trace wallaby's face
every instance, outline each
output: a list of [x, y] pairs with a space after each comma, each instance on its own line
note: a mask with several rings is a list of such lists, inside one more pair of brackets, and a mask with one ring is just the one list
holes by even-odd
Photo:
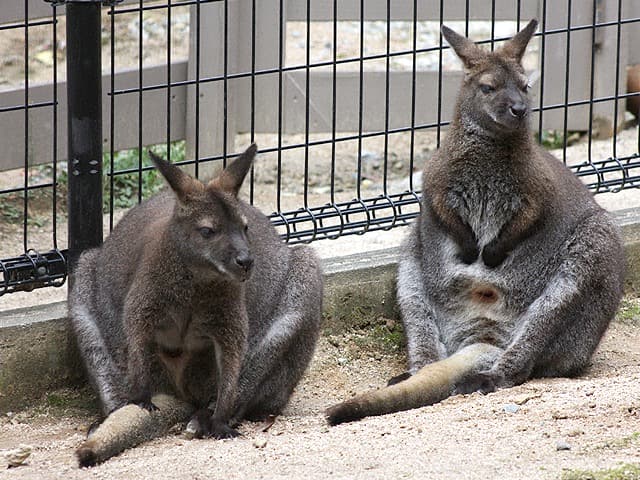
[[206, 185], [188, 175], [178, 168], [153, 155], [154, 162], [175, 193], [177, 201], [171, 222], [171, 230], [181, 254], [189, 264], [201, 272], [207, 272], [212, 275], [229, 280], [242, 282], [249, 278], [253, 264], [253, 259], [250, 247], [250, 227], [241, 212], [237, 194], [246, 174], [250, 168], [256, 149], [254, 144], [220, 174]]
[[463, 62], [466, 76], [459, 97], [460, 114], [464, 122], [470, 123], [494, 135], [508, 134], [526, 127], [530, 110], [529, 81], [521, 64], [521, 60], [527, 45], [538, 23], [533, 19], [528, 25], [498, 50], [494, 52], [485, 51], [466, 38], [443, 25], [442, 33]]

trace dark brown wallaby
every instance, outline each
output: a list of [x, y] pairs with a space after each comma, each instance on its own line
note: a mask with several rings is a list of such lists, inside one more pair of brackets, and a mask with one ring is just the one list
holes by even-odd
[[527, 78], [520, 61], [538, 23], [534, 19], [501, 48], [490, 53], [443, 25], [442, 33], [464, 64], [465, 75], [448, 135], [439, 150], [424, 166], [421, 213], [405, 243], [398, 271], [398, 298], [407, 339], [410, 372], [392, 379], [388, 387], [359, 396], [328, 409], [327, 416], [331, 424], [423, 406], [438, 402], [455, 392], [488, 391], [521, 383], [533, 377], [577, 375], [585, 368], [616, 311], [622, 294], [624, 264], [621, 240], [611, 217], [593, 201], [593, 197], [573, 173], [533, 141], [529, 125], [530, 103]]
[[[207, 185], [189, 176], [177, 167], [153, 155], [153, 161], [173, 191], [165, 191], [133, 208], [119, 223], [102, 247], [85, 252], [79, 260], [70, 299], [70, 315], [82, 356], [109, 421], [96, 429], [78, 451], [81, 465], [90, 465], [163, 432], [183, 416], [193, 414], [188, 427], [198, 437], [226, 438], [239, 435], [232, 425], [240, 420], [280, 413], [311, 359], [319, 331], [322, 300], [322, 280], [317, 258], [307, 246], [290, 248], [283, 244], [267, 217], [236, 197], [257, 150], [253, 144]], [[156, 405], [151, 396], [164, 392], [163, 405]]]

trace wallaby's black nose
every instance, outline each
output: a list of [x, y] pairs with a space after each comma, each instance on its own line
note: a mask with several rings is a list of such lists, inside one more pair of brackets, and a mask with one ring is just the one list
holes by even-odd
[[525, 116], [527, 112], [527, 108], [525, 104], [523, 103], [516, 103], [511, 106], [510, 107], [510, 112], [513, 116], [517, 118], [521, 118]]
[[235, 260], [236, 264], [242, 268], [246, 271], [250, 270], [254, 262], [254, 259], [248, 254], [244, 253], [238, 255]]

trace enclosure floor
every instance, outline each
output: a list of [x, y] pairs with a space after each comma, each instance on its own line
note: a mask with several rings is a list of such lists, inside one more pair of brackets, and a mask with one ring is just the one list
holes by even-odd
[[[178, 433], [147, 443], [86, 472], [76, 468], [73, 452], [82, 440], [87, 427], [94, 419], [89, 410], [53, 407], [50, 399], [39, 407], [0, 418], [0, 450], [12, 448], [21, 443], [35, 448], [26, 465], [3, 471], [3, 479], [62, 478], [68, 479], [105, 478], [129, 479], [268, 478], [314, 479], [339, 478], [427, 478], [450, 479], [507, 478], [557, 479], [565, 469], [598, 469], [615, 467], [622, 463], [640, 463], [640, 315], [614, 322], [586, 375], [575, 379], [545, 379], [486, 395], [455, 396], [437, 405], [329, 428], [322, 417], [323, 409], [335, 402], [372, 387], [382, 386], [387, 378], [403, 370], [403, 353], [385, 354], [370, 348], [354, 349], [354, 339], [348, 336], [323, 337], [309, 373], [298, 388], [287, 411], [264, 433], [262, 424], [248, 423], [241, 426], [242, 437], [232, 440], [186, 440]], [[570, 450], [558, 450], [559, 443], [568, 445]], [[507, 404], [517, 412], [508, 413]]]

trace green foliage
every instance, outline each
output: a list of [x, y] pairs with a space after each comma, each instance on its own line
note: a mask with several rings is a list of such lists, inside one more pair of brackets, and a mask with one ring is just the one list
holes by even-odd
[[627, 297], [622, 300], [616, 319], [623, 323], [640, 323], [640, 299]]
[[378, 318], [369, 325], [360, 329], [354, 329], [352, 341], [361, 349], [371, 351], [380, 351], [384, 353], [391, 354], [402, 352], [405, 344], [403, 328], [399, 322], [382, 318]]
[[20, 199], [15, 195], [9, 195], [3, 196], [0, 200], [0, 218], [3, 223], [10, 224], [14, 224], [21, 223], [22, 219], [23, 211], [20, 205]]
[[562, 475], [560, 480], [640, 480], [640, 466], [633, 464], [624, 464], [619, 467], [610, 469], [594, 471], [573, 470], [565, 471]]
[[[143, 168], [152, 165], [147, 149], [143, 150], [140, 158], [139, 149], [132, 149], [114, 152], [113, 159], [113, 176], [111, 176], [111, 155], [107, 151], [103, 156], [103, 168], [105, 173], [103, 181], [103, 208], [108, 211], [110, 206], [111, 183], [113, 179], [113, 209], [129, 208], [138, 203], [139, 195], [144, 199], [159, 191], [164, 185], [163, 179], [156, 170], [148, 170], [140, 171], [140, 160]], [[185, 157], [185, 141], [171, 142], [171, 162], [183, 161]], [[161, 144], [153, 147], [153, 151], [163, 158], [167, 158], [167, 144]]]

